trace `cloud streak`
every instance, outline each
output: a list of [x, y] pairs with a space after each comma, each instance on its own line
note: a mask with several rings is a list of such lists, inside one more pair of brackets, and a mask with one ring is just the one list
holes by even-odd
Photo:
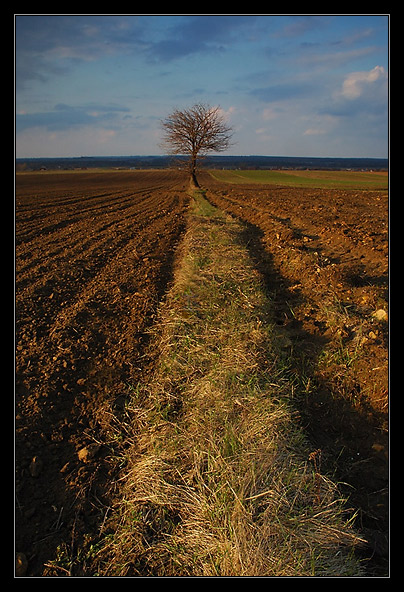
[[148, 55], [162, 62], [169, 62], [173, 60], [190, 56], [194, 54], [216, 53], [225, 51], [226, 47], [237, 42], [240, 35], [247, 34], [257, 22], [258, 17], [253, 15], [241, 16], [217, 15], [213, 16], [205, 15], [186, 17], [167, 31], [167, 38], [159, 41], [152, 42], [147, 49]]
[[44, 15], [21, 15], [16, 18], [16, 25], [15, 30], [17, 51], [16, 56], [16, 88], [22, 90], [33, 80], [47, 81], [54, 76], [59, 76], [68, 73], [79, 63], [99, 60], [106, 56], [126, 54], [144, 50], [148, 44], [142, 40], [143, 28], [136, 19], [116, 16]]
[[81, 106], [71, 106], [64, 104], [57, 104], [52, 111], [29, 113], [17, 113], [16, 118], [16, 131], [21, 132], [30, 128], [43, 127], [50, 131], [64, 130], [79, 126], [110, 125], [117, 119], [117, 115], [124, 113], [128, 113], [129, 109], [121, 106], [113, 105], [103, 105], [95, 103]]
[[253, 96], [266, 103], [270, 103], [282, 101], [289, 101], [309, 96], [313, 93], [313, 85], [309, 82], [296, 80], [282, 83], [273, 84], [266, 87], [253, 89], [250, 93]]

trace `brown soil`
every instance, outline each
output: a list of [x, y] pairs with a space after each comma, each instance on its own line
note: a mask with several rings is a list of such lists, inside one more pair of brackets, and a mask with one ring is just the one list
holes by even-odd
[[72, 558], [86, 542], [87, 533], [99, 532], [108, 507], [104, 496], [117, 464], [110, 458], [111, 450], [104, 446], [106, 426], [112, 414], [119, 413], [131, 388], [135, 387], [145, 369], [146, 361], [141, 357], [147, 340], [146, 331], [170, 280], [174, 252], [184, 227], [184, 216], [187, 206], [183, 175], [172, 171], [17, 174], [16, 185], [16, 491], [16, 551], [24, 554], [28, 561], [27, 575], [80, 575], [81, 571], [49, 567], [51, 561], [63, 552]]
[[[114, 445], [109, 439], [109, 424], [123, 409], [129, 393], [148, 371], [147, 332], [170, 281], [176, 247], [184, 230], [188, 180], [176, 171], [142, 171], [18, 174], [16, 182], [16, 551], [24, 554], [28, 561], [27, 576], [93, 575], [90, 562], [110, 509], [110, 483], [116, 479], [119, 463], [113, 456]], [[387, 311], [388, 261], [387, 194], [380, 192], [312, 189], [219, 183], [206, 172], [199, 179], [211, 202], [247, 222], [245, 239], [264, 279], [273, 304], [273, 320], [277, 325], [296, 378], [296, 404], [313, 445], [321, 450], [322, 469], [344, 482], [353, 507], [358, 509], [358, 525], [371, 541], [369, 573], [386, 574], [388, 507], [387, 320], [373, 316], [376, 311]], [[58, 557], [57, 567], [50, 565]]]
[[369, 569], [379, 576], [387, 571], [388, 485], [388, 274], [388, 192], [349, 190], [294, 188], [246, 184], [231, 185], [217, 181], [206, 173], [201, 179], [201, 184], [208, 189], [207, 196], [213, 204], [247, 222], [249, 229], [246, 235], [252, 253], [263, 274], [273, 305], [274, 320], [290, 352], [290, 356], [297, 378], [297, 401], [303, 422], [314, 445], [322, 450], [322, 467], [346, 484], [345, 493], [358, 511], [358, 525], [370, 541]]

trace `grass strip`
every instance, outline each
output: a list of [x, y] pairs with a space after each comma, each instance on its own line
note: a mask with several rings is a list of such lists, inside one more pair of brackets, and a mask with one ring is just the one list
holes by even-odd
[[285, 171], [279, 170], [215, 170], [210, 172], [211, 176], [217, 180], [235, 184], [250, 183], [267, 184], [294, 187], [319, 188], [330, 189], [388, 190], [388, 176], [386, 172], [346, 171], [335, 170], [331, 171], [313, 170], [300, 170], [296, 171], [290, 170]]
[[311, 450], [299, 425], [292, 404], [294, 388], [285, 353], [277, 344], [275, 330], [270, 321], [270, 304], [262, 282], [243, 243], [243, 225], [211, 205], [199, 191], [194, 193], [182, 254], [173, 285], [161, 309], [152, 340], [158, 351], [158, 361], [153, 376], [145, 384], [137, 385], [126, 410], [126, 464], [121, 478], [120, 499], [115, 515], [115, 524], [100, 556], [100, 574], [116, 576], [358, 576], [364, 575], [352, 549], [362, 541], [356, 536], [335, 484], [321, 473], [317, 453]]

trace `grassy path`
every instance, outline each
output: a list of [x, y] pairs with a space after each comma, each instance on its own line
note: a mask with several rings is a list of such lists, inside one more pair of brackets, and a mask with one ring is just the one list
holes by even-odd
[[195, 192], [174, 284], [162, 308], [151, 340], [158, 352], [156, 370], [147, 382], [135, 386], [120, 429], [125, 431], [125, 464], [119, 484], [119, 503], [112, 519], [103, 525], [106, 535], [103, 550], [97, 555], [99, 575], [125, 576], [363, 576], [352, 550], [359, 541], [352, 529], [335, 484], [320, 472], [319, 458], [305, 439], [293, 408], [294, 388], [283, 344], [277, 340], [270, 316], [270, 302], [243, 240], [245, 229], [242, 224], [211, 205], [201, 192]]

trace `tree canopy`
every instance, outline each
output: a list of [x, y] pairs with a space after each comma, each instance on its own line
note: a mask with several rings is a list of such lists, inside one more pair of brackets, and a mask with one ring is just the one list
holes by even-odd
[[162, 147], [170, 153], [187, 156], [187, 163], [191, 177], [191, 181], [195, 186], [199, 186], [196, 176], [196, 171], [198, 160], [210, 152], [221, 152], [229, 148], [233, 130], [227, 124], [223, 113], [220, 108], [199, 103], [188, 109], [181, 110], [175, 109], [166, 119], [161, 122], [163, 133]]

